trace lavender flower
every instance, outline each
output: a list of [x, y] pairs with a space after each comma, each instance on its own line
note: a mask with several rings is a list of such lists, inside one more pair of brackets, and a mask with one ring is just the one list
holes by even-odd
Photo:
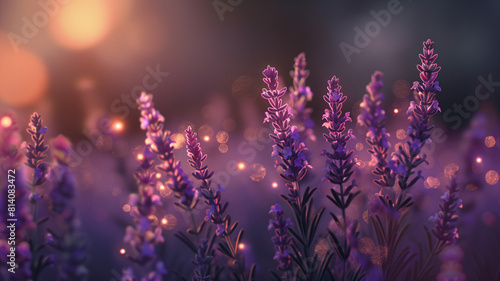
[[458, 215], [458, 209], [462, 207], [462, 200], [458, 196], [458, 185], [455, 177], [453, 177], [450, 183], [447, 187], [447, 190], [441, 198], [441, 202], [439, 205], [440, 211], [430, 218], [428, 219], [436, 223], [435, 227], [432, 231], [441, 247], [444, 247], [450, 244], [455, 244], [458, 237], [457, 227]]
[[141, 111], [141, 128], [147, 131], [147, 138], [145, 142], [158, 157], [163, 162], [156, 168], [166, 173], [168, 178], [167, 185], [175, 192], [177, 197], [180, 198], [181, 204], [188, 210], [193, 208], [196, 201], [197, 194], [182, 168], [180, 161], [176, 161], [173, 153], [174, 149], [173, 142], [170, 137], [171, 132], [163, 128], [164, 117], [154, 108], [153, 97], [143, 92], [137, 102]]
[[198, 267], [195, 270], [195, 274], [192, 280], [195, 281], [212, 281], [212, 278], [210, 274], [210, 268], [213, 256], [209, 255], [207, 251], [208, 247], [208, 239], [204, 238], [201, 243], [198, 247], [198, 251], [192, 263]]
[[274, 259], [279, 261], [278, 270], [285, 272], [290, 271], [292, 267], [292, 253], [290, 250], [290, 246], [292, 242], [292, 238], [288, 235], [288, 228], [293, 225], [289, 218], [285, 219], [284, 214], [279, 204], [272, 205], [269, 213], [274, 215], [274, 219], [269, 220], [268, 230], [273, 229], [275, 230], [275, 235], [272, 240], [275, 245], [276, 255], [275, 253]]
[[143, 265], [155, 259], [155, 245], [164, 242], [162, 234], [162, 229], [153, 225], [149, 218], [155, 211], [155, 207], [161, 205], [160, 197], [154, 194], [153, 180], [154, 174], [152, 170], [154, 160], [153, 155], [149, 150], [149, 148], [145, 148], [142, 159], [139, 159], [140, 165], [134, 175], [139, 186], [138, 194], [130, 194], [129, 204], [132, 208], [130, 213], [134, 218], [134, 226], [128, 226], [126, 230], [126, 234], [124, 238], [124, 243], [129, 243], [134, 251], [132, 255], [128, 255], [128, 258], [140, 265]]
[[[435, 127], [429, 124], [430, 118], [440, 110], [436, 96], [436, 92], [442, 90], [439, 86], [439, 82], [435, 81], [441, 68], [434, 63], [438, 55], [434, 53], [434, 43], [429, 39], [424, 42], [423, 54], [420, 55], [422, 65], [417, 65], [422, 83], [415, 82], [412, 88], [418, 92], [417, 98], [417, 102], [412, 101], [407, 112], [410, 123], [407, 134], [411, 138], [408, 142], [408, 154], [401, 145], [394, 161], [395, 163], [391, 168], [394, 173], [397, 174], [399, 187], [404, 191], [408, 189], [416, 183], [421, 177], [421, 171], [418, 171], [417, 176], [410, 180], [410, 176], [414, 174], [413, 170], [426, 161], [426, 154], [420, 156], [421, 149], [430, 137], [430, 131]], [[400, 201], [396, 203], [398, 209], [403, 208]], [[405, 166], [404, 170], [398, 167]]]
[[[193, 176], [203, 182], [200, 188], [201, 195], [205, 200], [205, 204], [210, 207], [206, 212], [205, 221], [210, 220], [216, 227], [216, 235], [225, 240], [220, 244], [218, 249], [221, 253], [232, 261], [236, 266], [232, 269], [235, 276], [238, 276], [239, 280], [252, 280], [255, 270], [255, 264], [250, 268], [248, 279], [244, 275], [245, 268], [244, 261], [239, 261], [238, 246], [243, 234], [243, 229], [239, 231], [234, 246], [230, 236], [236, 229], [238, 222], [231, 224], [231, 217], [224, 214], [228, 206], [228, 202], [222, 204], [221, 188], [219, 184], [215, 193], [211, 188], [211, 178], [214, 173], [209, 171], [207, 166], [203, 164], [207, 157], [203, 152], [200, 144], [197, 139], [197, 134], [193, 132], [192, 128], [188, 127], [186, 131], [187, 146], [187, 152], [189, 159], [190, 166], [195, 169]], [[198, 252], [194, 262], [197, 267], [193, 281], [211, 280], [210, 270], [210, 266], [213, 256], [208, 255], [206, 241], [202, 240], [201, 244], [198, 247]]]
[[60, 135], [55, 140], [53, 143], [52, 156], [56, 159], [56, 163], [50, 173], [52, 177], [52, 184], [53, 186], [49, 196], [51, 200], [51, 209], [55, 212], [60, 214], [64, 212], [65, 214], [65, 220], [70, 221], [73, 217], [73, 207], [71, 207], [71, 201], [74, 196], [76, 183], [73, 175], [68, 166], [68, 162], [71, 151], [71, 144], [66, 138]]
[[31, 137], [33, 144], [28, 144], [26, 153], [27, 159], [26, 165], [33, 169], [34, 169], [32, 186], [33, 186], [32, 196], [31, 194], [30, 197], [39, 200], [37, 193], [36, 195], [35, 187], [41, 185], [46, 181], [46, 177], [48, 173], [49, 168], [49, 164], [43, 161], [46, 157], [45, 153], [49, 147], [44, 144], [45, 134], [47, 127], [43, 127], [43, 122], [40, 115], [36, 112], [31, 115], [29, 126], [27, 130]]
[[390, 145], [388, 141], [389, 135], [385, 127], [385, 123], [386, 117], [385, 112], [382, 108], [382, 103], [385, 96], [381, 92], [383, 85], [383, 73], [377, 71], [371, 76], [371, 81], [366, 87], [368, 94], [364, 95], [362, 104], [360, 105], [362, 112], [358, 117], [358, 123], [368, 129], [366, 136], [367, 143], [371, 145], [371, 149], [369, 151], [377, 161], [377, 164], [373, 172], [373, 173], [381, 178], [374, 180], [377, 185], [388, 187], [393, 187], [395, 179], [387, 162], [387, 153]]
[[214, 172], [209, 172], [208, 167], [202, 163], [207, 157], [207, 155], [203, 154], [201, 146], [197, 139], [197, 134], [193, 132], [192, 128], [188, 127], [186, 131], [186, 146], [190, 165], [195, 171], [192, 175], [203, 182], [200, 188], [200, 192], [206, 203], [209, 207], [206, 212], [205, 221], [210, 220], [216, 227], [216, 234], [223, 237], [228, 235], [229, 231], [227, 222], [230, 220], [230, 216], [225, 216], [224, 213], [229, 203], [222, 204], [220, 185], [215, 193], [211, 188], [211, 178]]
[[286, 87], [278, 90], [278, 70], [269, 66], [263, 72], [265, 77], [263, 80], [267, 85], [269, 89], [263, 89], [261, 96], [269, 101], [270, 105], [264, 122], [271, 122], [275, 132], [269, 136], [273, 139], [275, 143], [272, 156], [281, 158], [281, 162], [276, 159], [276, 165], [281, 167], [286, 171], [280, 175], [286, 182], [292, 197], [298, 197], [298, 183], [305, 175], [309, 166], [304, 153], [307, 149], [304, 143], [300, 141], [300, 134], [295, 126], [290, 127], [291, 109], [287, 104], [283, 104], [282, 97], [286, 92]]
[[306, 103], [312, 100], [313, 94], [310, 87], [306, 86], [306, 80], [309, 75], [309, 71], [305, 69], [307, 64], [306, 60], [305, 53], [300, 53], [294, 60], [294, 69], [290, 71], [290, 75], [293, 79], [293, 90], [289, 92], [290, 98], [290, 106], [293, 116], [291, 120], [293, 125], [297, 126], [297, 130], [302, 140], [310, 139], [314, 141], [316, 138], [313, 132], [314, 123], [310, 116], [312, 112], [312, 108], [306, 108]]
[[360, 194], [360, 191], [352, 192], [357, 185], [354, 179], [349, 186], [344, 187], [344, 183], [348, 182], [353, 172], [354, 161], [352, 158], [353, 151], [347, 149], [347, 142], [354, 137], [350, 128], [345, 134], [346, 122], [351, 121], [348, 112], [342, 115], [342, 107], [347, 98], [342, 94], [338, 77], [334, 76], [328, 83], [328, 92], [324, 97], [325, 102], [329, 105], [329, 109], [325, 109], [323, 126], [327, 128], [330, 133], [323, 135], [332, 148], [332, 152], [323, 151], [323, 155], [327, 156], [326, 165], [326, 174], [325, 179], [329, 180], [333, 185], [338, 185], [338, 190], [331, 187], [331, 192], [332, 196], [327, 196], [342, 213], [342, 224], [335, 214], [331, 213], [332, 217], [337, 224], [342, 227], [344, 235], [344, 239], [342, 247], [338, 242], [338, 240], [333, 232], [329, 232], [330, 236], [337, 248], [337, 252], [343, 262], [342, 276], [345, 281], [347, 274], [347, 266], [350, 250], [350, 245], [348, 244], [347, 233], [348, 223], [346, 214], [346, 210], [352, 202], [355, 197]]

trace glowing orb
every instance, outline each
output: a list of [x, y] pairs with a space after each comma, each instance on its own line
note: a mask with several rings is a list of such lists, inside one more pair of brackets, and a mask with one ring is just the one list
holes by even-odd
[[499, 175], [496, 171], [492, 170], [491, 170], [486, 173], [485, 178], [486, 182], [491, 185], [495, 185], [499, 180]]
[[1, 118], [0, 123], [2, 127], [7, 128], [11, 126], [12, 124], [12, 120], [9, 116], [5, 116]]

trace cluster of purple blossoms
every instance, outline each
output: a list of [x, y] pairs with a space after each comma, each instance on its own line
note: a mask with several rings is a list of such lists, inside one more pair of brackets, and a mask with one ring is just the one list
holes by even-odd
[[307, 64], [306, 60], [305, 53], [300, 53], [294, 60], [293, 70], [290, 71], [290, 75], [293, 79], [293, 90], [290, 91], [290, 106], [293, 115], [291, 120], [292, 124], [296, 126], [299, 134], [302, 140], [310, 139], [314, 141], [316, 138], [313, 132], [314, 123], [310, 116], [312, 109], [306, 107], [307, 102], [312, 101], [313, 94], [310, 87], [306, 86], [306, 80], [310, 74], [308, 70], [305, 69]]
[[385, 127], [386, 114], [382, 107], [382, 103], [384, 99], [384, 94], [380, 92], [384, 84], [382, 83], [383, 73], [376, 71], [371, 78], [371, 82], [365, 87], [368, 94], [364, 94], [363, 101], [360, 105], [362, 112], [358, 117], [358, 123], [368, 129], [366, 136], [366, 141], [371, 147], [369, 153], [376, 159], [377, 163], [373, 173], [381, 178], [374, 181], [378, 185], [386, 187], [392, 187], [395, 180], [387, 161], [387, 156], [390, 145], [388, 141], [389, 135]]
[[290, 125], [290, 119], [292, 116], [291, 109], [286, 103], [284, 104], [282, 98], [286, 91], [286, 87], [278, 90], [278, 71], [274, 68], [269, 66], [263, 72], [265, 77], [263, 80], [267, 85], [269, 89], [263, 89], [261, 96], [269, 101], [270, 106], [263, 122], [271, 122], [274, 129], [274, 133], [269, 135], [274, 142], [272, 156], [281, 158], [281, 163], [277, 158], [276, 165], [282, 167], [285, 171], [281, 176], [286, 182], [292, 197], [298, 197], [298, 187], [297, 183], [303, 178], [310, 167], [304, 154], [307, 149], [301, 139], [297, 127]]
[[[14, 115], [9, 113], [0, 117], [10, 121], [10, 124], [0, 124], [0, 151], [1, 191], [5, 200], [0, 201], [0, 268], [7, 270], [6, 268], [8, 260], [7, 254], [10, 254], [9, 235], [10, 230], [7, 227], [7, 218], [16, 219], [16, 261], [17, 265], [16, 274], [12, 276], [13, 280], [28, 280], [32, 277], [31, 268], [31, 261], [32, 255], [28, 241], [28, 232], [35, 227], [29, 206], [26, 204], [30, 193], [29, 188], [25, 183], [24, 178], [23, 155], [18, 151], [22, 148], [21, 139]], [[14, 213], [14, 217], [10, 216], [8, 205], [9, 186], [15, 186], [15, 200], [16, 208]], [[15, 176], [15, 181], [10, 178], [10, 182], [8, 175]], [[9, 170], [15, 170], [15, 174], [9, 172]]]
[[279, 261], [278, 269], [283, 272], [291, 271], [292, 261], [292, 253], [290, 250], [290, 246], [292, 242], [292, 238], [288, 233], [288, 228], [293, 225], [289, 218], [284, 219], [284, 214], [279, 204], [275, 205], [271, 206], [269, 213], [273, 215], [275, 219], [271, 219], [269, 222], [268, 230], [273, 229], [275, 230], [275, 236], [271, 238], [275, 246], [276, 253], [274, 259]]
[[[342, 190], [338, 195], [342, 197], [346, 196], [352, 189], [356, 185], [354, 179], [351, 187], [344, 192], [342, 185], [349, 180], [353, 172], [353, 167], [355, 163], [352, 157], [353, 151], [347, 149], [347, 142], [354, 138], [351, 128], [345, 134], [346, 122], [351, 121], [349, 111], [342, 115], [342, 107], [347, 98], [342, 93], [338, 78], [334, 76], [328, 83], [328, 92], [324, 97], [325, 102], [329, 105], [329, 109], [325, 109], [323, 117], [324, 122], [323, 126], [327, 128], [330, 133], [324, 135], [325, 139], [331, 146], [332, 152], [323, 151], [323, 155], [327, 155], [326, 166], [326, 178], [333, 184], [340, 185]], [[348, 204], [346, 205], [342, 204], [336, 206], [342, 209], [347, 208]], [[347, 200], [351, 201], [352, 199]]]
[[154, 108], [153, 97], [151, 94], [142, 93], [139, 99], [136, 101], [141, 111], [141, 115], [140, 120], [142, 129], [147, 131], [146, 145], [150, 147], [152, 152], [156, 153], [162, 162], [157, 168], [166, 173], [168, 179], [167, 182], [168, 187], [180, 198], [181, 204], [188, 210], [192, 208], [196, 201], [197, 194], [191, 183], [182, 168], [180, 161], [176, 161], [174, 154], [174, 141], [170, 138], [171, 132], [163, 128], [164, 117]]
[[48, 196], [51, 200], [51, 210], [62, 215], [64, 213], [65, 220], [69, 221], [72, 219], [74, 210], [71, 205], [71, 200], [74, 198], [76, 182], [75, 178], [68, 165], [69, 156], [71, 152], [71, 144], [68, 139], [60, 135], [52, 142], [52, 148], [51, 153], [56, 162], [50, 172], [52, 185], [52, 189]]
[[429, 124], [430, 118], [440, 110], [438, 102], [436, 99], [436, 92], [442, 90], [439, 86], [439, 82], [435, 81], [441, 68], [435, 62], [438, 56], [434, 51], [434, 43], [429, 39], [423, 43], [423, 54], [419, 55], [422, 65], [417, 65], [422, 83], [414, 82], [412, 89], [418, 91], [417, 102], [412, 101], [408, 109], [407, 114], [410, 124], [407, 134], [410, 138], [408, 142], [408, 152], [400, 145], [399, 150], [395, 155], [394, 160], [390, 165], [391, 170], [397, 175], [399, 187], [404, 191], [415, 184], [422, 176], [419, 170], [417, 176], [410, 180], [410, 176], [414, 174], [413, 170], [426, 161], [426, 154], [420, 156], [421, 149], [430, 137], [430, 131], [435, 127]]
[[455, 177], [453, 177], [449, 185], [447, 186], [447, 190], [441, 198], [441, 201], [439, 205], [440, 211], [433, 216], [428, 219], [435, 223], [435, 227], [432, 231], [438, 241], [439, 245], [443, 247], [451, 244], [455, 244], [459, 236], [457, 230], [458, 214], [458, 209], [462, 207], [462, 200], [458, 196], [458, 190], [459, 192], [457, 181]]
[[138, 160], [140, 165], [134, 175], [139, 186], [138, 194], [131, 194], [129, 198], [129, 204], [131, 208], [130, 214], [134, 217], [134, 226], [127, 226], [126, 233], [123, 239], [125, 243], [129, 243], [134, 251], [132, 255], [128, 254], [128, 258], [140, 265], [143, 265], [155, 259], [155, 245], [164, 242], [161, 228], [153, 226], [150, 217], [155, 213], [155, 207], [161, 205], [160, 197], [154, 193], [154, 173], [152, 169], [154, 165], [154, 154], [149, 151], [149, 148], [145, 148], [142, 159]]
[[200, 192], [201, 196], [205, 199], [205, 204], [209, 207], [206, 212], [205, 221], [210, 220], [216, 227], [216, 234], [219, 236], [224, 236], [228, 235], [228, 229], [230, 219], [230, 215], [223, 216], [228, 206], [228, 202], [222, 205], [221, 190], [223, 189], [218, 186], [218, 190], [214, 192], [211, 188], [211, 178], [214, 173], [209, 171], [207, 166], [202, 163], [208, 156], [202, 152], [201, 145], [197, 139], [197, 134], [193, 132], [192, 128], [188, 127], [186, 131], [186, 144], [190, 166], [194, 169], [193, 176], [201, 181]]
[[41, 116], [36, 112], [31, 115], [29, 126], [27, 130], [31, 137], [33, 144], [28, 144], [26, 148], [26, 154], [27, 160], [26, 165], [34, 170], [33, 176], [32, 189], [33, 187], [32, 193], [30, 196], [30, 201], [35, 202], [41, 200], [35, 190], [36, 186], [42, 185], [46, 180], [47, 175], [49, 171], [49, 164], [43, 161], [46, 157], [45, 153], [49, 147], [44, 143], [45, 137], [45, 133], [48, 128], [43, 126], [43, 122]]
[[[147, 274], [146, 276], [140, 279], [140, 281], [160, 281], [164, 280], [163, 277], [167, 274], [167, 270], [164, 268], [164, 264], [160, 261], [155, 264], [155, 269]], [[125, 268], [122, 272], [122, 276], [120, 280], [123, 281], [136, 281], [139, 279], [135, 278], [134, 273], [132, 268]]]

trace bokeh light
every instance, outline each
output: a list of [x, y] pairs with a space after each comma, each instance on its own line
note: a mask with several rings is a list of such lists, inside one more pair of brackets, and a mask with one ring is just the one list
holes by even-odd
[[485, 176], [485, 179], [488, 184], [493, 185], [497, 184], [499, 180], [499, 175], [495, 170], [491, 170], [487, 172]]
[[122, 131], [124, 127], [122, 122], [120, 121], [115, 121], [113, 125], [113, 130], [116, 132], [120, 132]]
[[228, 150], [228, 146], [225, 144], [220, 144], [219, 147], [219, 151], [222, 153], [226, 153]]
[[[177, 219], [174, 215], [170, 214], [166, 214], [161, 220], [161, 226], [165, 228], [166, 230], [170, 230], [174, 229], [177, 224]], [[165, 222], [167, 223], [162, 223]]]
[[274, 182], [271, 184], [272, 188], [276, 189], [278, 187], [278, 183], [276, 182]]
[[244, 243], [239, 243], [238, 247], [240, 250], [244, 250], [246, 246], [245, 245]]
[[246, 164], [243, 162], [239, 162], [237, 166], [239, 170], [244, 170], [246, 168]]
[[126, 251], [123, 247], [122, 249], [119, 250], [121, 251], [119, 251], [121, 255], [123, 255], [127, 252]]
[[91, 47], [97, 44], [107, 35], [111, 28], [112, 24], [112, 11], [111, 2], [96, 0], [73, 0], [60, 7], [60, 10], [55, 17], [50, 22], [50, 30], [53, 37], [59, 44], [67, 48], [79, 50]]
[[45, 94], [48, 86], [49, 76], [48, 71], [42, 59], [35, 54], [21, 47], [17, 47], [17, 52], [5, 38], [8, 36], [0, 31], [0, 101], [15, 107], [31, 106], [39, 102]]
[[490, 148], [494, 146], [495, 146], [496, 142], [495, 138], [493, 136], [489, 136], [485, 138], [485, 145]]
[[10, 116], [4, 116], [0, 119], [0, 123], [2, 127], [7, 128], [11, 126], [12, 124], [12, 120]]
[[470, 183], [471, 184], [467, 184], [465, 190], [468, 191], [473, 191], [478, 189], [478, 186], [474, 184]]
[[218, 142], [222, 144], [223, 143], [227, 143], [227, 142], [229, 139], [229, 134], [227, 132], [223, 131], [219, 131], [216, 136], [217, 143]]
[[357, 143], [356, 146], [356, 150], [359, 151], [363, 150], [364, 146], [362, 143]]
[[398, 129], [396, 133], [396, 137], [400, 140], [403, 140], [407, 136], [405, 131], [402, 129]]
[[424, 183], [425, 188], [430, 189], [435, 189], [439, 187], [440, 185], [440, 180], [438, 178], [432, 177], [428, 177]]
[[482, 158], [481, 157], [477, 157], [476, 159], [476, 163], [482, 163]]
[[250, 176], [250, 178], [254, 181], [260, 181], [264, 179], [266, 175], [266, 169], [263, 164], [258, 163], [254, 163], [256, 164], [252, 164], [251, 169], [252, 167], [252, 173]]
[[445, 166], [444, 172], [445, 176], [449, 177], [453, 176], [458, 172], [459, 168], [459, 166], [455, 163], [451, 163]]
[[124, 204], [122, 208], [124, 212], [129, 212], [131, 210], [131, 206], [128, 204]]
[[395, 108], [394, 111], [395, 114], [398, 114], [399, 113], [399, 109]]
[[171, 140], [175, 142], [173, 143], [174, 149], [182, 149], [185, 147], [185, 143], [186, 139], [184, 135], [184, 134], [179, 133], [175, 133], [171, 135]]

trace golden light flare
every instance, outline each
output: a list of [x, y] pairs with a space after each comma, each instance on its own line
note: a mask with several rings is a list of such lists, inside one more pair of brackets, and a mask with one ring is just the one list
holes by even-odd
[[0, 119], [0, 123], [2, 127], [7, 128], [11, 126], [12, 124], [12, 120], [10, 116], [4, 116]]
[[482, 163], [482, 158], [481, 157], [477, 157], [476, 159], [476, 163], [479, 163], [477, 164]]
[[177, 224], [177, 218], [171, 214], [166, 214], [161, 220], [161, 224], [166, 230], [170, 230], [174, 229]]
[[395, 108], [394, 111], [395, 114], [398, 114], [399, 113], [399, 109]]
[[131, 210], [131, 206], [128, 204], [124, 204], [122, 208], [124, 212], [129, 212]]
[[265, 178], [266, 174], [266, 169], [263, 165], [259, 163], [254, 163], [256, 164], [252, 164], [251, 169], [252, 167], [252, 173], [250, 176], [250, 177], [252, 180], [257, 182], [262, 180]]
[[203, 140], [206, 142], [209, 142], [210, 141], [210, 137], [208, 136], [204, 136]]
[[174, 149], [180, 149], [184, 148], [186, 140], [184, 134], [179, 133], [175, 133], [171, 135], [171, 138], [174, 142], [173, 147], [174, 145]]
[[88, 48], [94, 46], [107, 36], [112, 26], [113, 12], [110, 2], [97, 0], [73, 0], [60, 7], [60, 10], [54, 18], [50, 22], [50, 31], [53, 38], [62, 46], [70, 49], [79, 50]]
[[45, 64], [40, 57], [20, 46], [15, 50], [10, 43], [6, 34], [0, 32], [0, 102], [5, 103], [10, 106], [17, 107], [24, 107], [33, 105], [40, 102], [40, 101], [46, 93], [49, 81], [49, 75]]
[[490, 148], [494, 146], [495, 146], [496, 142], [495, 138], [492, 136], [487, 136], [484, 141], [486, 146]]
[[363, 150], [364, 146], [362, 143], [357, 143], [356, 146], [356, 150], [359, 151]]
[[141, 161], [144, 160], [144, 155], [141, 153], [136, 156], [137, 160]]
[[126, 251], [123, 247], [122, 249], [119, 250], [121, 251], [119, 251], [121, 255], [123, 255], [127, 252]]
[[238, 247], [240, 250], [244, 250], [246, 246], [244, 243], [239, 243]]
[[433, 177], [429, 177], [425, 180], [424, 184], [425, 188], [430, 189], [435, 189], [439, 187], [440, 185], [440, 180], [437, 178]]
[[405, 131], [402, 129], [398, 129], [396, 133], [396, 137], [400, 140], [403, 140], [407, 136]]
[[271, 184], [272, 188], [276, 189], [278, 187], [278, 183], [276, 182], [274, 182]]
[[485, 176], [485, 179], [488, 184], [493, 185], [497, 184], [499, 180], [499, 175], [495, 170], [491, 170], [487, 172]]
[[444, 172], [445, 176], [449, 177], [454, 176], [457, 171], [459, 170], [459, 166], [455, 163], [451, 163], [445, 166]]
[[222, 153], [226, 153], [228, 150], [228, 146], [225, 144], [220, 144], [219, 147], [219, 151]]
[[244, 170], [246, 168], [246, 164], [243, 162], [239, 162], [237, 165], [238, 169], [240, 170]]
[[229, 140], [229, 134], [225, 131], [219, 131], [216, 136], [217, 143], [218, 142], [222, 144], [225, 143]]
[[114, 121], [113, 127], [114, 131], [119, 132], [123, 131], [124, 127], [123, 123], [120, 121], [116, 121], [115, 123]]

